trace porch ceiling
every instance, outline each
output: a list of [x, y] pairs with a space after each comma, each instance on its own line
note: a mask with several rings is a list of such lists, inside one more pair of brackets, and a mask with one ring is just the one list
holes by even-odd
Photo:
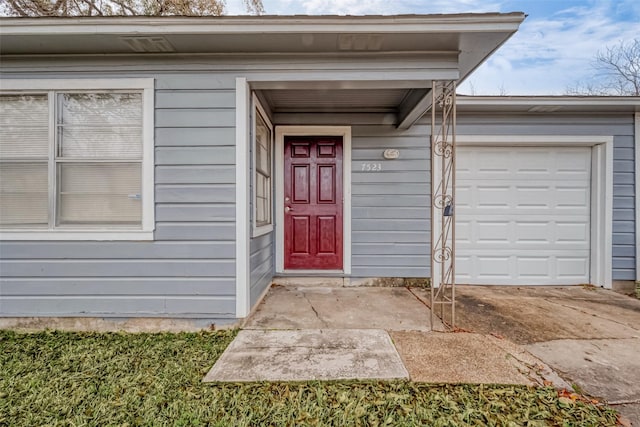
[[262, 92], [273, 113], [308, 113], [319, 112], [350, 113], [397, 113], [400, 105], [413, 93], [417, 91], [423, 95], [427, 93], [428, 89], [346, 89], [342, 90], [330, 89], [302, 90], [300, 89], [286, 90], [266, 90]]

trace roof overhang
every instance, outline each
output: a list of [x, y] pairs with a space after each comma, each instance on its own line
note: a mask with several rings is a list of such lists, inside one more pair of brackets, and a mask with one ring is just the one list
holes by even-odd
[[198, 53], [223, 54], [297, 54], [312, 55], [366, 53], [375, 54], [406, 53], [420, 55], [427, 53], [455, 53], [458, 57], [461, 81], [515, 32], [526, 16], [521, 12], [502, 14], [497, 13], [477, 14], [374, 16], [279, 16], [165, 17], [4, 18], [0, 18], [0, 52], [4, 55], [42, 55], [75, 54], [83, 55], [165, 53], [194, 54]]
[[[130, 66], [154, 68], [168, 60], [177, 61], [187, 57], [225, 58], [231, 64], [236, 56], [256, 64], [274, 58], [284, 64], [290, 57], [303, 58], [307, 61], [337, 62], [360, 61], [356, 65], [337, 70], [322, 69], [311, 76], [285, 67], [278, 73], [267, 73], [269, 77], [249, 82], [254, 89], [276, 91], [280, 90], [299, 91], [273, 95], [274, 104], [284, 111], [334, 111], [338, 107], [356, 112], [368, 111], [394, 111], [398, 128], [408, 128], [430, 108], [430, 89], [432, 80], [463, 80], [514, 34], [526, 16], [522, 12], [474, 14], [374, 16], [260, 16], [184, 17], [101, 17], [63, 18], [0, 18], [0, 53], [5, 61], [11, 60], [20, 69], [30, 61], [65, 56], [67, 63], [82, 61], [87, 57], [98, 58], [94, 61], [105, 61], [115, 56], [124, 57]], [[323, 95], [323, 105], [310, 105], [304, 95], [309, 89]], [[353, 101], [337, 90], [353, 90]], [[336, 94], [333, 104], [325, 97]], [[397, 100], [395, 107], [388, 103]]]

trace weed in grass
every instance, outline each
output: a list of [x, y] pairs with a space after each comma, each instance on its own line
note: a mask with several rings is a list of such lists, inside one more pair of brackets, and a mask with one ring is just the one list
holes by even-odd
[[434, 385], [405, 382], [324, 382], [231, 384], [225, 383], [204, 384], [201, 380], [235, 335], [234, 330], [192, 334], [111, 334], [49, 332], [30, 334], [0, 331], [0, 426], [107, 426], [111, 425], [180, 426], [313, 426], [317, 425], [406, 426], [422, 425], [445, 426], [525, 425], [592, 426], [615, 425], [616, 417], [613, 411], [584, 402], [559, 399], [554, 388], [490, 385]]

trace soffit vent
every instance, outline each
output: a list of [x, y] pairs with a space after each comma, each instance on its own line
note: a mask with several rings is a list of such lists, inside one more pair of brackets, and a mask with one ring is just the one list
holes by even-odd
[[552, 113], [562, 109], [562, 106], [543, 105], [539, 105], [533, 107], [528, 110], [528, 112], [535, 113]]
[[143, 53], [173, 52], [176, 50], [163, 36], [154, 36], [150, 37], [144, 36], [135, 36], [133, 37], [121, 37], [121, 40], [129, 46], [134, 52]]
[[370, 34], [342, 34], [338, 36], [338, 49], [342, 51], [377, 51], [381, 50], [382, 44], [382, 38], [380, 35]]

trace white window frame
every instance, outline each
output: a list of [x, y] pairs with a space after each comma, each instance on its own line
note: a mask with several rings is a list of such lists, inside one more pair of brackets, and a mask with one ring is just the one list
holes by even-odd
[[[142, 214], [141, 229], [94, 228], [73, 230], [67, 229], [6, 229], [0, 230], [0, 240], [86, 240], [99, 241], [122, 240], [153, 240], [153, 234], [155, 227], [154, 180], [154, 78], [140, 78], [138, 79], [3, 79], [1, 88], [2, 92], [41, 93], [55, 91], [90, 91], [129, 90], [142, 91], [143, 104], [142, 127], [142, 179], [141, 183], [142, 205]], [[54, 133], [50, 130], [50, 147], [54, 146], [52, 140]], [[50, 112], [50, 122], [54, 115]], [[54, 102], [49, 94], [50, 102]]]
[[[252, 98], [252, 134], [251, 138], [252, 150], [252, 171], [251, 175], [252, 195], [252, 237], [258, 237], [264, 235], [273, 231], [274, 225], [273, 203], [274, 197], [273, 185], [274, 181], [274, 127], [269, 117], [260, 102], [257, 96], [253, 93]], [[269, 160], [270, 164], [270, 192], [269, 209], [271, 210], [270, 223], [261, 225], [258, 225], [257, 218], [257, 189], [256, 184], [257, 180], [256, 176], [257, 172], [257, 141], [256, 137], [257, 119], [258, 114], [262, 119], [270, 130], [271, 137], [270, 144], [270, 156]]]

